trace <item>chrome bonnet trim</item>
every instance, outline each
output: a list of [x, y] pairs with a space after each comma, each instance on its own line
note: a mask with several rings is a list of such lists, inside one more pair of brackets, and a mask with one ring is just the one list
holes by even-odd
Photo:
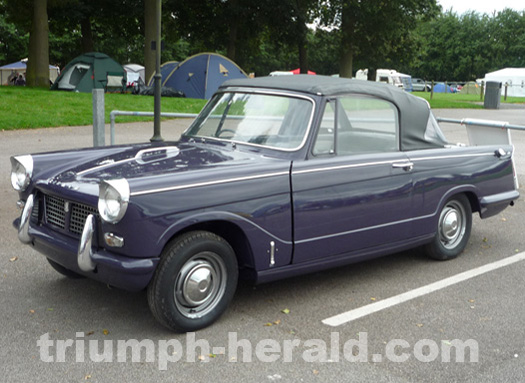
[[154, 189], [139, 191], [130, 192], [130, 196], [138, 196], [157, 193], [172, 191], [202, 187], [211, 186], [230, 183], [253, 180], [281, 176], [288, 176], [290, 172], [286, 171], [257, 175], [251, 176], [238, 177], [213, 181], [201, 182], [190, 184], [180, 185]]

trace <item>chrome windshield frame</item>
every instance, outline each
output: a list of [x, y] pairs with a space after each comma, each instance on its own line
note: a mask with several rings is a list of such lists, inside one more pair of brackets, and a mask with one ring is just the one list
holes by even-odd
[[232, 88], [230, 89], [225, 89], [216, 93], [216, 94], [206, 105], [203, 109], [203, 111], [207, 109], [209, 105], [218, 94], [222, 95], [227, 93], [238, 94], [242, 93], [243, 94], [266, 95], [291, 98], [302, 99], [310, 102], [312, 106], [308, 121], [308, 125], [304, 132], [303, 138], [298, 146], [293, 148], [286, 148], [235, 140], [209, 136], [189, 135], [188, 132], [192, 130], [199, 120], [199, 117], [182, 133], [182, 137], [197, 140], [209, 140], [227, 143], [231, 143], [237, 145], [243, 145], [286, 152], [295, 152], [300, 150], [305, 146], [311, 131], [317, 104], [315, 98], [305, 95], [299, 94], [292, 92], [267, 90], [263, 90], [248, 88]]

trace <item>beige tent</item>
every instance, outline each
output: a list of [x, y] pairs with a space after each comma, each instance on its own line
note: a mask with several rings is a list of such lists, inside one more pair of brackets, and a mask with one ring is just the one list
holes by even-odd
[[481, 86], [475, 82], [473, 81], [471, 81], [464, 85], [461, 90], [461, 94], [480, 95], [481, 93]]

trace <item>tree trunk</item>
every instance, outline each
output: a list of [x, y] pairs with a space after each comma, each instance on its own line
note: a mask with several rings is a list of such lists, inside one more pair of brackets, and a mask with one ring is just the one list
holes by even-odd
[[307, 74], [308, 72], [308, 57], [307, 50], [306, 41], [303, 41], [299, 43], [299, 55], [300, 73], [303, 74]]
[[94, 46], [92, 30], [91, 25], [91, 21], [89, 16], [85, 16], [81, 21], [82, 46], [82, 49], [83, 53], [87, 53], [95, 51], [94, 50]]
[[238, 20], [234, 20], [230, 22], [230, 24], [229, 37], [227, 49], [227, 57], [233, 61], [235, 61], [236, 51], [236, 45], [238, 30]]
[[[156, 60], [155, 51], [151, 49], [152, 43], [156, 38], [156, 0], [145, 0], [144, 5], [145, 7], [144, 11], [145, 25], [145, 38], [144, 55], [145, 77], [147, 83], [150, 79], [155, 74]], [[160, 49], [160, 41], [157, 44], [157, 49]]]
[[28, 59], [26, 73], [26, 82], [28, 86], [44, 87], [49, 88], [50, 84], [49, 75], [49, 35], [47, 9], [47, 0], [33, 0], [33, 13], [31, 31], [29, 39], [29, 46]]
[[306, 18], [305, 16], [306, 12], [303, 7], [304, 3], [303, 5], [299, 0], [296, 4], [298, 12], [297, 25], [298, 50], [299, 56], [300, 74], [308, 74], [308, 63], [307, 40], [308, 28], [306, 24]]
[[227, 57], [234, 61], [236, 57], [236, 47], [239, 25], [239, 20], [241, 16], [241, 12], [239, 8], [238, 0], [231, 0], [229, 3], [229, 8], [231, 12], [232, 17], [230, 18], [229, 25], [229, 36], [227, 48]]
[[354, 53], [353, 40], [353, 35], [354, 23], [352, 9], [357, 4], [351, 4], [351, 2], [345, 2], [342, 11], [342, 20], [341, 27], [342, 37], [341, 46], [340, 67], [339, 76], [347, 78], [352, 78], [353, 70], [353, 57]]
[[353, 74], [353, 53], [350, 47], [349, 49], [344, 49], [340, 60], [340, 71], [339, 73], [340, 77], [347, 78], [352, 78]]

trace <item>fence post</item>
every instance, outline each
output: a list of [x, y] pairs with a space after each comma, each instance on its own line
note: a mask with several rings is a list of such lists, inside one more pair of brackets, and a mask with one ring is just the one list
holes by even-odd
[[105, 146], [105, 114], [104, 93], [104, 89], [92, 89], [93, 109], [93, 146], [96, 147]]
[[482, 102], [484, 98], [484, 86], [485, 84], [483, 80], [481, 83], [480, 99]]
[[507, 95], [508, 87], [508, 83], [505, 83], [504, 98], [505, 101], [507, 101]]
[[431, 83], [431, 92], [430, 97], [431, 101], [433, 99], [434, 89], [434, 80], [432, 80]]

